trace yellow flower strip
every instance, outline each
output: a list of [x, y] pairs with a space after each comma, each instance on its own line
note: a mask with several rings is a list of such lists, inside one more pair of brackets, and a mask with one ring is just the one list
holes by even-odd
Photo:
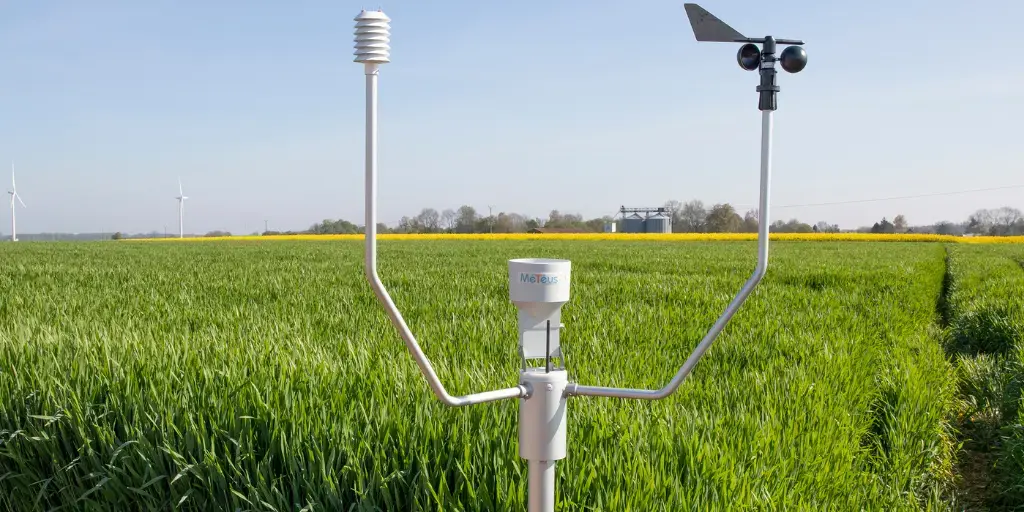
[[[580, 240], [603, 241], [756, 241], [757, 233], [565, 233], [543, 234], [517, 233], [475, 233], [471, 234], [380, 234], [377, 239], [384, 240]], [[947, 235], [919, 234], [828, 233], [772, 233], [769, 239], [775, 241], [854, 241], [877, 242], [942, 242], [965, 243], [1024, 243], [1024, 236], [997, 237], [993, 236], [980, 236], [964, 237]], [[301, 234], [297, 235], [240, 236], [214, 237], [129, 239], [135, 241], [226, 241], [307, 240], [363, 240], [363, 234]]]

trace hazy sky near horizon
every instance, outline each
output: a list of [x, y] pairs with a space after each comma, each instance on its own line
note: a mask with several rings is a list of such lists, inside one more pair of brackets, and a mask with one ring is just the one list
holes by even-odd
[[[18, 189], [29, 208], [18, 210], [18, 232], [177, 231], [177, 177], [185, 184], [185, 232], [202, 233], [219, 228], [240, 234], [264, 229], [302, 229], [327, 217], [363, 223], [364, 76], [352, 53], [353, 16], [375, 4], [355, 2], [55, 0], [0, 2], [0, 161], [14, 162]], [[469, 204], [485, 215], [489, 207], [544, 218], [552, 208], [589, 217], [614, 214], [619, 206], [659, 206], [669, 199], [735, 203], [741, 212], [756, 204], [760, 129], [755, 73], [742, 71], [735, 62], [736, 44], [695, 42], [680, 0], [642, 3], [570, 0], [558, 2], [397, 1], [379, 4], [392, 19], [392, 59], [380, 75], [379, 218], [389, 225], [428, 206], [441, 210]], [[1024, 146], [1018, 121], [1024, 116], [1024, 69], [1015, 61], [1024, 1], [795, 2], [705, 1], [700, 4], [744, 34], [804, 39], [809, 56], [808, 68], [796, 75], [780, 73], [772, 188], [773, 219], [824, 220], [848, 229], [902, 213], [914, 224], [962, 220], [978, 208], [1024, 207], [1024, 188], [864, 203], [800, 207], [785, 206], [1024, 185]], [[5, 205], [0, 231], [9, 233], [10, 209]]]

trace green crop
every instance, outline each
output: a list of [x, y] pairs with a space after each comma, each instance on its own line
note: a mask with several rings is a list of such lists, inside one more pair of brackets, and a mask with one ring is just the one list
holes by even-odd
[[[506, 401], [452, 410], [436, 400], [364, 280], [361, 242], [219, 242], [215, 244], [51, 243], [4, 244], [0, 257], [0, 510], [154, 510], [524, 510], [526, 465], [517, 455], [517, 403]], [[953, 443], [945, 423], [958, 388], [938, 335], [946, 253], [941, 244], [909, 243], [773, 242], [768, 274], [676, 394], [655, 403], [584, 397], [569, 400], [568, 455], [556, 468], [560, 510], [910, 510], [941, 507], [940, 483], [949, 476]], [[573, 260], [572, 299], [563, 309], [564, 342], [571, 378], [581, 384], [657, 388], [668, 381], [753, 270], [755, 244], [748, 242], [382, 241], [379, 272], [443, 382], [454, 395], [510, 386], [517, 382], [516, 316], [507, 294], [507, 259], [519, 257], [559, 257]]]
[[950, 353], [955, 359], [961, 382], [957, 426], [966, 442], [964, 453], [959, 457], [964, 465], [962, 489], [967, 501], [987, 507], [1020, 507], [1024, 504], [1024, 409], [1020, 406], [1024, 378], [1024, 246], [988, 247], [950, 246], [947, 304], [946, 303]]

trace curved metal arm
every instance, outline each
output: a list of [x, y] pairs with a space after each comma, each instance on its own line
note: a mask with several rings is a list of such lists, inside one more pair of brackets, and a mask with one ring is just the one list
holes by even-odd
[[454, 407], [527, 396], [528, 391], [523, 385], [497, 390], [454, 397], [447, 392], [391, 298], [379, 277], [377, 271], [376, 246], [376, 191], [377, 179], [376, 131], [377, 109], [376, 101], [378, 64], [367, 63], [365, 68], [366, 80], [366, 162], [365, 241], [365, 275], [378, 299], [383, 305], [390, 319], [412, 354], [433, 392], [443, 403]]
[[762, 111], [761, 165], [757, 264], [751, 276], [673, 378], [665, 387], [657, 390], [648, 390], [585, 386], [570, 383], [565, 390], [565, 395], [597, 396], [655, 400], [664, 398], [673, 393], [683, 382], [735, 313], [764, 276], [767, 270], [769, 237], [769, 189], [771, 163], [772, 110]]

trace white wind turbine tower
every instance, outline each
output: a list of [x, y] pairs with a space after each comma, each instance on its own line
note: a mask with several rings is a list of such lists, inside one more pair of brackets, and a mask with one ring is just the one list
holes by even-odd
[[22, 199], [22, 197], [17, 193], [16, 188], [13, 162], [12, 165], [12, 189], [7, 192], [11, 197], [12, 231], [11, 236], [11, 242], [17, 241], [16, 232], [15, 198], [24, 208], [26, 206]]
[[181, 181], [179, 176], [178, 180], [179, 182], [179, 196], [176, 197], [179, 203], [179, 238], [183, 238], [183, 206], [184, 200], [188, 199], [188, 197], [184, 196]]

